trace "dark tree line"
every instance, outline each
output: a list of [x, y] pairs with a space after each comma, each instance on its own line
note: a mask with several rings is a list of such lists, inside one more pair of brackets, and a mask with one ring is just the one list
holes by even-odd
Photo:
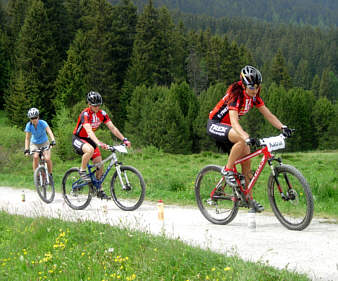
[[[229, 0], [154, 0], [154, 5], [157, 7], [167, 6], [170, 10], [177, 10], [187, 14], [204, 15], [220, 18], [225, 17], [230, 18], [237, 17], [263, 20], [267, 22], [280, 23], [290, 23], [300, 25], [304, 25], [308, 24], [316, 26], [333, 26], [337, 27], [338, 23], [338, 2], [334, 0], [276, 0], [272, 1], [268, 0], [243, 0], [239, 1]], [[140, 10], [147, 4], [148, 0], [135, 0], [134, 2]], [[109, 0], [113, 3], [117, 0]]]
[[[297, 138], [293, 139], [289, 150], [302, 150], [337, 147], [337, 107], [336, 102], [338, 89], [336, 47], [331, 39], [337, 37], [337, 29], [330, 33], [324, 30], [308, 28], [290, 29], [288, 35], [284, 35], [282, 27], [263, 32], [266, 26], [257, 24], [258, 31], [245, 35], [244, 30], [250, 22], [244, 21], [232, 30], [231, 26], [235, 24], [231, 19], [213, 20], [209, 18], [172, 15], [167, 8], [155, 8], [151, 0], [139, 14], [131, 0], [123, 0], [112, 6], [107, 0], [9, 0], [6, 9], [0, 9], [0, 82], [1, 104], [13, 124], [22, 127], [27, 122], [26, 113], [31, 106], [39, 108], [44, 119], [51, 121], [60, 143], [59, 151], [66, 159], [70, 148], [70, 138], [76, 117], [84, 106], [86, 93], [91, 89], [102, 93], [105, 108], [109, 113], [113, 121], [137, 146], [152, 145], [172, 153], [190, 153], [214, 147], [205, 130], [208, 113], [223, 95], [228, 85], [239, 78], [240, 69], [248, 63], [260, 67], [263, 74], [263, 97], [267, 105], [286, 124], [297, 129]], [[277, 132], [268, 127], [254, 110], [243, 121], [243, 125], [253, 136], [264, 136]], [[257, 42], [261, 38], [267, 41], [258, 45], [249, 40], [256, 35]], [[322, 57], [321, 63], [311, 58], [314, 51]], [[301, 51], [298, 44], [289, 42], [298, 35], [298, 43], [302, 40]], [[305, 31], [313, 37], [310, 45]], [[269, 46], [279, 47], [273, 51]]]

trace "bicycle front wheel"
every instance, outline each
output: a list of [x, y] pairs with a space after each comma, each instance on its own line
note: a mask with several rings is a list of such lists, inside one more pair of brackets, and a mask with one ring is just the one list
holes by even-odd
[[277, 179], [271, 174], [268, 183], [268, 196], [273, 212], [282, 225], [291, 230], [297, 230], [299, 231], [305, 229], [310, 223], [313, 217], [314, 206], [312, 194], [309, 185], [303, 175], [295, 167], [288, 165], [283, 165], [275, 167], [275, 175]]
[[132, 211], [137, 209], [142, 203], [144, 199], [145, 195], [145, 183], [143, 178], [141, 174], [138, 170], [133, 167], [129, 166], [120, 166], [121, 174], [121, 178], [116, 170], [113, 176], [111, 182], [111, 190], [112, 198], [118, 207], [123, 210], [128, 211]]
[[[53, 201], [55, 196], [55, 192], [54, 183], [52, 178], [44, 166], [40, 166], [35, 170], [34, 175], [34, 183], [36, 187], [37, 192], [39, 196], [42, 200], [43, 201], [48, 204], [52, 202]], [[48, 179], [46, 178], [49, 177]]]
[[224, 177], [221, 173], [222, 167], [214, 165], [208, 165], [201, 170], [197, 177], [195, 185], [195, 195], [198, 207], [205, 218], [211, 222], [215, 224], [222, 224], [222, 225], [230, 223], [236, 216], [238, 212], [238, 201], [236, 196], [233, 190], [230, 186], [226, 185]]
[[84, 181], [80, 178], [79, 172], [79, 168], [74, 167], [69, 169], [65, 174], [62, 180], [62, 186], [63, 196], [65, 201], [68, 206], [75, 210], [81, 210], [87, 207], [92, 199], [91, 192], [91, 184]]

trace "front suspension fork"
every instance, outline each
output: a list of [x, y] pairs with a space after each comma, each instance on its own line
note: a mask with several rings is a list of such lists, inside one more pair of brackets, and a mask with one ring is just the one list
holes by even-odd
[[[279, 181], [278, 179], [278, 175], [277, 175], [274, 167], [272, 163], [274, 160], [278, 162], [280, 166], [282, 163], [282, 162], [280, 158], [271, 158], [273, 159], [268, 159], [268, 163], [272, 171], [272, 174], [277, 185], [277, 187], [283, 200], [289, 200], [289, 197], [285, 195], [283, 191]], [[292, 189], [290, 182], [286, 174], [284, 174], [284, 177], [288, 187], [288, 190]]]

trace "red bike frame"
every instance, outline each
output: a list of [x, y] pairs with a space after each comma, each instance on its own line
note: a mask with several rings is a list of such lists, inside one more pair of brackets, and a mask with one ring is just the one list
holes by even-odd
[[252, 200], [252, 198], [251, 191], [257, 180], [258, 180], [259, 176], [264, 168], [269, 159], [273, 158], [273, 154], [269, 151], [267, 146], [264, 147], [239, 159], [235, 161], [234, 165], [234, 169], [235, 173], [239, 173], [238, 172], [236, 168], [236, 165], [240, 164], [250, 159], [260, 155], [263, 154], [263, 155], [262, 159], [249, 184], [247, 188], [245, 188], [241, 185], [239, 180], [237, 176], [236, 178], [237, 182], [240, 187], [241, 192], [244, 194], [247, 200], [249, 195]]

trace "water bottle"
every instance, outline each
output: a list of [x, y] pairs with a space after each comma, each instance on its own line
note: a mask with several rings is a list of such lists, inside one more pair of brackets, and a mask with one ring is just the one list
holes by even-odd
[[250, 209], [248, 212], [248, 226], [249, 230], [254, 232], [255, 230], [256, 232], [256, 222], [255, 213], [256, 213], [254, 209]]
[[159, 200], [157, 204], [158, 212], [158, 219], [163, 222], [164, 220], [164, 205], [162, 200]]
[[25, 192], [23, 189], [21, 196], [21, 201], [24, 202], [25, 202]]

